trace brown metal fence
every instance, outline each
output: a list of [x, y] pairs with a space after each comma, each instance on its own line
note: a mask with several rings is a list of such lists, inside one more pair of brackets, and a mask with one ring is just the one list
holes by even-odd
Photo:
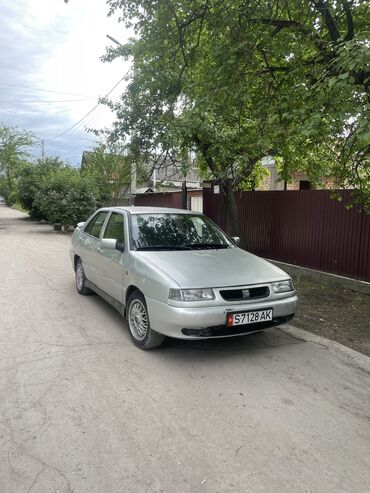
[[182, 208], [182, 196], [181, 192], [171, 192], [151, 194], [136, 195], [135, 200], [135, 205], [138, 206], [168, 207], [173, 208]]
[[[243, 235], [247, 250], [260, 256], [292, 264], [359, 279], [370, 282], [370, 216], [362, 212], [356, 207], [350, 209], [346, 208], [350, 198], [350, 191], [339, 191], [341, 202], [332, 199], [329, 191], [319, 190], [304, 191], [234, 192]], [[204, 189], [203, 202], [204, 213], [212, 219], [221, 227], [230, 233], [226, 220], [222, 197], [211, 189]]]

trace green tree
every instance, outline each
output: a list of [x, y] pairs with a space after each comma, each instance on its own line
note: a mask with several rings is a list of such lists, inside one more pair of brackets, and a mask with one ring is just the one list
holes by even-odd
[[131, 161], [128, 156], [124, 154], [124, 150], [117, 145], [101, 144], [95, 148], [92, 152], [85, 153], [82, 171], [82, 176], [89, 176], [95, 179], [100, 191], [100, 196], [103, 201], [116, 201], [121, 197], [123, 188], [127, 187], [130, 183], [131, 179]]
[[3, 172], [6, 178], [5, 197], [6, 199], [14, 189], [16, 176], [19, 169], [29, 156], [29, 149], [34, 145], [35, 140], [32, 134], [28, 132], [20, 130], [16, 128], [3, 125], [0, 125], [0, 172]]
[[337, 187], [355, 187], [358, 200], [367, 208], [370, 203], [369, 147], [370, 137], [368, 120], [369, 102], [369, 15], [367, 2], [308, 0], [254, 0], [221, 2], [217, 0], [129, 0], [108, 0], [111, 14], [119, 10], [121, 21], [134, 28], [135, 36], [127, 45], [107, 51], [106, 61], [121, 56], [134, 59], [130, 83], [118, 103], [109, 103], [118, 116], [110, 139], [127, 141], [134, 153], [140, 153], [145, 159], [156, 154], [174, 157], [194, 151], [201, 166], [208, 169], [213, 177], [220, 179], [226, 205], [236, 230], [238, 226], [232, 189], [250, 176], [264, 155], [273, 155], [281, 159], [281, 176], [287, 179], [295, 168], [305, 170], [313, 182], [323, 182], [330, 176], [335, 178]]
[[5, 175], [0, 175], [0, 196], [5, 198], [8, 197], [10, 192], [8, 187], [8, 183], [6, 178]]
[[94, 180], [81, 175], [80, 171], [69, 167], [64, 167], [49, 175], [44, 179], [41, 187], [37, 192], [33, 204], [47, 217], [48, 221], [55, 223], [59, 222], [66, 226], [75, 226], [78, 222], [83, 221], [97, 208], [99, 200], [99, 192]]
[[46, 158], [38, 160], [32, 163], [27, 163], [19, 168], [17, 175], [17, 187], [16, 185], [18, 199], [23, 208], [29, 212], [31, 217], [35, 219], [46, 219], [45, 214], [36, 206], [34, 202], [37, 194], [44, 185], [44, 182], [55, 173], [67, 165], [57, 157], [46, 157]]

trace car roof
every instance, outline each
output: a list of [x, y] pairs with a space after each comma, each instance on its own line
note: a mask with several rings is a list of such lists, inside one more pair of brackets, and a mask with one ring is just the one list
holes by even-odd
[[112, 207], [105, 207], [100, 210], [123, 211], [125, 211], [130, 214], [153, 214], [151, 213], [158, 214], [191, 214], [200, 215], [201, 213], [194, 211], [182, 209], [161, 207], [139, 206], [116, 206]]

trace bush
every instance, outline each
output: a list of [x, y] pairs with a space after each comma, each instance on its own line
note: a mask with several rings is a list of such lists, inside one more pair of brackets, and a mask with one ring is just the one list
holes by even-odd
[[17, 193], [13, 191], [8, 194], [6, 198], [6, 204], [10, 207], [14, 205], [17, 202], [18, 198]]
[[80, 175], [79, 171], [71, 168], [63, 168], [54, 173], [45, 180], [37, 193], [33, 203], [47, 218], [50, 223], [62, 223], [64, 227], [74, 226], [81, 221], [85, 221], [88, 216], [97, 208], [99, 194], [95, 182], [88, 178]]
[[10, 192], [10, 191], [7, 179], [6, 178], [4, 175], [0, 175], [0, 196], [2, 196], [5, 200], [5, 202], [7, 202], [7, 198]]
[[31, 217], [35, 219], [47, 219], [46, 215], [38, 208], [34, 202], [37, 194], [44, 185], [45, 181], [64, 167], [66, 167], [64, 163], [55, 158], [48, 157], [43, 161], [39, 160], [32, 164], [25, 164], [20, 170], [18, 174], [17, 189], [19, 201], [22, 207], [29, 212]]

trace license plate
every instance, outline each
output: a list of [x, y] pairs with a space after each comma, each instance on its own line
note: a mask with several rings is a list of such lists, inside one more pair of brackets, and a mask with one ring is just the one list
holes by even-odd
[[273, 319], [273, 309], [266, 309], [264, 310], [250, 311], [246, 312], [236, 313], [228, 313], [227, 318], [227, 325], [228, 327], [247, 324], [272, 321]]

